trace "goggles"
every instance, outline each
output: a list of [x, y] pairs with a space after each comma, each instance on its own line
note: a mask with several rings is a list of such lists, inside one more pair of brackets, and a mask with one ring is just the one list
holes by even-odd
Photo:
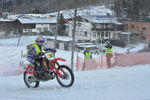
[[38, 42], [43, 43], [45, 42], [45, 40], [41, 40]]
[[36, 42], [43, 43], [46, 41], [44, 40], [36, 40]]

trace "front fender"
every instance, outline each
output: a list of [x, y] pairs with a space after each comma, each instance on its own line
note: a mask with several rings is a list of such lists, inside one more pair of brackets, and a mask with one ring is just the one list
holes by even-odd
[[53, 61], [54, 65], [57, 61], [61, 61], [65, 62], [66, 60], [67, 59], [59, 58], [55, 58]]

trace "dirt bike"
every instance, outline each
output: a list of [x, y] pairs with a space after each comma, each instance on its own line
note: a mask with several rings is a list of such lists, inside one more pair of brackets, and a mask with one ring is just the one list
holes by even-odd
[[64, 61], [62, 62], [66, 61], [65, 59], [61, 58], [55, 58], [55, 53], [53, 52], [47, 51], [49, 52], [45, 52], [42, 57], [43, 59], [42, 58], [42, 63], [39, 70], [39, 77], [37, 78], [35, 74], [34, 66], [30, 64], [27, 67], [24, 73], [24, 81], [27, 87], [30, 88], [35, 88], [39, 87], [39, 85], [40, 81], [44, 82], [50, 80], [52, 80], [56, 78], [59, 84], [63, 87], [71, 87], [73, 85], [74, 81], [74, 75], [72, 71], [68, 66], [64, 65], [61, 65], [57, 62], [60, 61]]

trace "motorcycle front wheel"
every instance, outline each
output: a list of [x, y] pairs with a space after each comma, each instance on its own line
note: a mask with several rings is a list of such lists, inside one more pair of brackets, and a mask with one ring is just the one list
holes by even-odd
[[40, 82], [39, 81], [38, 82], [36, 78], [32, 73], [31, 75], [29, 74], [25, 71], [24, 74], [24, 81], [27, 87], [30, 88], [37, 88], [38, 87]]
[[57, 73], [56, 76], [57, 80], [59, 84], [63, 87], [71, 87], [73, 85], [74, 81], [74, 75], [72, 71], [69, 67], [64, 65], [60, 65], [58, 69], [58, 70], [62, 76], [61, 78]]

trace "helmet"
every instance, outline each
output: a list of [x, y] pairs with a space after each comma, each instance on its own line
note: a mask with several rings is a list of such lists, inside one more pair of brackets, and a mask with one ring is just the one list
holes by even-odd
[[110, 44], [110, 43], [109, 39], [107, 42], [106, 40], [106, 44]]
[[43, 46], [45, 42], [45, 38], [42, 36], [38, 36], [35, 41], [39, 46]]

